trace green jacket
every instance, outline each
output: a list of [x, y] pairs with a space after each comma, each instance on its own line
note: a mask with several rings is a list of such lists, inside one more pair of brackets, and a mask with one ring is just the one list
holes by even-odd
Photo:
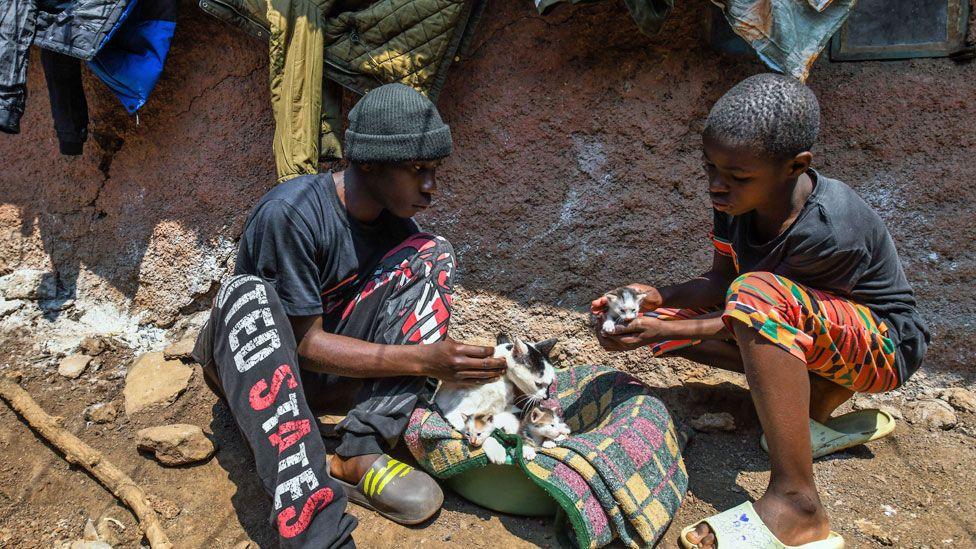
[[276, 125], [273, 146], [279, 181], [318, 171], [319, 162], [341, 158], [340, 89], [335, 83], [360, 95], [386, 83], [399, 82], [409, 85], [436, 101], [450, 65], [464, 48], [484, 7], [485, 0], [280, 0], [200, 0], [201, 9], [258, 37], [269, 40], [271, 101]]

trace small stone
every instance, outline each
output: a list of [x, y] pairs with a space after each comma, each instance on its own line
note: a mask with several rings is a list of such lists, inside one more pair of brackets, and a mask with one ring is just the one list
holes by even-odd
[[159, 405], [168, 405], [175, 401], [187, 388], [192, 373], [192, 369], [178, 361], [169, 361], [164, 359], [163, 354], [158, 352], [144, 354], [138, 358], [127, 374], [123, 391], [125, 402], [125, 411], [127, 415], [132, 415], [150, 406]]
[[873, 522], [865, 519], [855, 519], [854, 524], [860, 533], [866, 537], [875, 541], [884, 546], [892, 546], [894, 543], [890, 536], [886, 535], [880, 526]]
[[84, 529], [84, 534], [83, 539], [87, 541], [100, 541], [98, 533], [92, 520], [88, 519], [85, 524]]
[[184, 359], [193, 360], [191, 355], [196, 342], [196, 337], [194, 336], [186, 337], [170, 345], [164, 349], [163, 354], [167, 360], [175, 359], [180, 360]]
[[175, 424], [142, 429], [137, 434], [137, 447], [142, 450], [154, 452], [157, 459], [165, 465], [181, 465], [206, 460], [213, 456], [215, 448], [212, 443], [198, 426], [185, 424]]
[[725, 411], [718, 413], [706, 413], [690, 421], [690, 425], [696, 430], [704, 432], [730, 432], [735, 430], [735, 422], [733, 416]]
[[102, 541], [75, 540], [68, 542], [69, 541], [62, 542], [54, 547], [58, 549], [114, 549], [111, 545]]
[[254, 542], [250, 540], [245, 540], [237, 543], [234, 547], [234, 549], [259, 549], [259, 545]]
[[108, 349], [108, 345], [104, 338], [88, 336], [81, 341], [79, 345], [79, 350], [86, 355], [94, 357], [99, 355]]
[[21, 299], [28, 300], [50, 300], [55, 298], [57, 294], [57, 274], [31, 269], [20, 269], [0, 278], [0, 292], [6, 299], [13, 300]]
[[115, 403], [108, 402], [110, 403], [97, 403], [90, 406], [85, 410], [85, 417], [87, 420], [97, 424], [101, 424], [113, 422], [116, 418], [118, 414], [118, 408]]
[[961, 387], [946, 388], [939, 392], [938, 398], [949, 403], [955, 410], [971, 413], [976, 413], [976, 396], [973, 392]]
[[0, 318], [3, 318], [15, 312], [24, 306], [26, 302], [19, 300], [8, 300], [0, 297]]
[[80, 354], [77, 354], [68, 356], [61, 361], [58, 368], [58, 373], [62, 376], [71, 379], [75, 379], [79, 377], [88, 366], [92, 359], [92, 357]]
[[880, 411], [887, 413], [896, 420], [900, 420], [903, 419], [903, 414], [900, 408], [890, 404], [882, 404], [877, 407]]
[[178, 505], [169, 500], [151, 493], [148, 498], [154, 510], [158, 513], [165, 519], [170, 520], [177, 517], [182, 511]]
[[100, 540], [114, 546], [120, 543], [118, 532], [124, 531], [124, 527], [119, 520], [109, 517], [104, 517], [98, 521], [96, 528]]
[[944, 401], [936, 399], [924, 399], [916, 402], [912, 410], [912, 413], [910, 418], [912, 422], [921, 424], [932, 430], [947, 430], [952, 428], [957, 424], [957, 419], [952, 407]]

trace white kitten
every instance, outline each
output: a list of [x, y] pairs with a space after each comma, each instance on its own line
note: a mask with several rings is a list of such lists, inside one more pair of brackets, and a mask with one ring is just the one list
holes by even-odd
[[480, 447], [486, 441], [495, 428], [492, 414], [477, 414], [467, 418], [465, 424], [467, 437], [469, 444], [473, 447]]

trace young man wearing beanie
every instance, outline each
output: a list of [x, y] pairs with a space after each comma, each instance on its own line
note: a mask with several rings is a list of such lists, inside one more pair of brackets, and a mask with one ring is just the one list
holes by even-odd
[[[349, 168], [342, 172], [302, 176], [278, 185], [259, 200], [244, 226], [234, 276], [221, 288], [193, 354], [202, 365], [209, 385], [224, 398], [254, 454], [257, 471], [273, 500], [272, 523], [278, 530], [282, 547], [351, 547], [355, 519], [344, 512], [347, 498], [402, 524], [415, 524], [430, 518], [442, 504], [443, 494], [431, 476], [387, 455], [401, 436], [418, 399], [432, 379], [484, 383], [504, 374], [504, 360], [492, 358], [492, 348], [457, 343], [447, 336], [456, 267], [453, 248], [444, 238], [421, 232], [411, 217], [430, 206], [437, 190], [435, 174], [441, 160], [452, 152], [451, 132], [431, 102], [410, 87], [392, 83], [367, 93], [350, 112], [345, 146]], [[346, 418], [335, 427], [340, 443], [329, 463], [312, 408], [346, 412]]]

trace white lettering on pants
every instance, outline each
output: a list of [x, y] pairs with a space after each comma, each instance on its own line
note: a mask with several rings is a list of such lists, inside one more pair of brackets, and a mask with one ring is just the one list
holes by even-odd
[[276, 487], [274, 497], [274, 509], [277, 511], [283, 507], [281, 496], [288, 492], [292, 502], [302, 497], [304, 493], [302, 489], [303, 483], [309, 491], [314, 490], [318, 485], [318, 481], [314, 473], [311, 469], [306, 469], [294, 477], [281, 483]]

